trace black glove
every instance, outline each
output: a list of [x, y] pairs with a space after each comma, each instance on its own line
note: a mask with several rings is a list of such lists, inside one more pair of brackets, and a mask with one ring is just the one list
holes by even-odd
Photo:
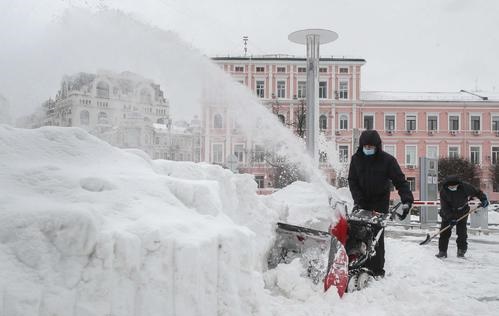
[[481, 201], [481, 205], [480, 206], [484, 208], [488, 206], [489, 204], [489, 202], [487, 197], [484, 193], [484, 197], [479, 201]]
[[402, 211], [403, 211], [402, 215], [399, 215], [399, 219], [402, 220], [404, 220], [407, 216], [412, 207], [412, 204], [410, 203], [406, 203], [402, 205]]
[[455, 226], [457, 223], [457, 219], [452, 219], [449, 221], [449, 225], [451, 226]]

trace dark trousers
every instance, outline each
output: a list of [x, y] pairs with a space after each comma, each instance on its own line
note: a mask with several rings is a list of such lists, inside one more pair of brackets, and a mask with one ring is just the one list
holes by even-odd
[[384, 231], [383, 231], [378, 242], [377, 246], [375, 247], [376, 253], [376, 255], [368, 260], [366, 263], [366, 267], [372, 270], [375, 276], [376, 275], [384, 275], [385, 271], [384, 270], [385, 257], [384, 236]]
[[[458, 249], [467, 250], [467, 222], [468, 216], [456, 224], [457, 241], [456, 241]], [[439, 251], [447, 252], [449, 240], [451, 236], [452, 232], [452, 227], [441, 233], [439, 239]], [[442, 229], [449, 225], [451, 219], [442, 219], [441, 225], [441, 229]]]

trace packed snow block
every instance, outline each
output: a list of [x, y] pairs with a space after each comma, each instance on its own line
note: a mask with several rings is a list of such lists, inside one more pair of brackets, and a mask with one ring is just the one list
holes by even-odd
[[255, 301], [256, 297], [254, 280], [252, 276], [252, 272], [255, 266], [254, 257], [254, 246], [251, 232], [238, 231], [233, 234], [220, 234], [218, 254], [219, 261], [218, 288], [218, 315], [250, 315], [252, 311], [252, 306], [256, 305]]
[[200, 242], [191, 243], [181, 242], [176, 243], [174, 258], [175, 258], [175, 273], [173, 281], [175, 285], [175, 298], [174, 302], [175, 306], [175, 315], [208, 315], [219, 315], [217, 303], [219, 299], [217, 288], [218, 284], [217, 277], [220, 273], [227, 273], [219, 269], [219, 262], [208, 258], [217, 258], [218, 244], [216, 235]]
[[52, 316], [56, 315], [73, 316], [74, 314], [74, 306], [76, 298], [76, 291], [68, 291], [64, 288], [56, 288], [52, 287], [51, 289], [46, 289], [42, 295], [42, 297], [38, 316]]
[[169, 178], [167, 181], [168, 190], [176, 197], [187, 207], [196, 210], [198, 213], [206, 215], [219, 215], [223, 210], [222, 202], [220, 199], [218, 182], [213, 181], [201, 180], [199, 181], [185, 180], [173, 178]]
[[112, 190], [116, 188], [112, 183], [104, 179], [99, 178], [95, 177], [89, 177], [85, 178], [80, 179], [80, 186], [85, 190], [92, 192], [100, 192], [105, 191]]
[[41, 299], [40, 289], [30, 284], [20, 282], [4, 290], [2, 299], [3, 303], [3, 310], [0, 310], [0, 315], [17, 316], [39, 315]]

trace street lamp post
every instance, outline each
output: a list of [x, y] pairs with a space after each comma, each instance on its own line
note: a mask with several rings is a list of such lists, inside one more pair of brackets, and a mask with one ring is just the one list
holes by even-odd
[[319, 67], [318, 67], [320, 55], [319, 48], [321, 44], [325, 44], [333, 41], [338, 38], [338, 34], [332, 31], [323, 29], [305, 29], [289, 34], [288, 39], [295, 43], [306, 45], [307, 57], [307, 74], [306, 97], [307, 108], [306, 115], [307, 124], [306, 125], [306, 138], [307, 150], [311, 156], [315, 165], [318, 166], [318, 147], [317, 143], [319, 136], [318, 122], [319, 116], [319, 86], [318, 79]]

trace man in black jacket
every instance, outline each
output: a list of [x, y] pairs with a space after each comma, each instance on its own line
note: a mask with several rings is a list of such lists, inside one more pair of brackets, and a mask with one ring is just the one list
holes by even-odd
[[[350, 190], [356, 207], [379, 212], [387, 213], [389, 208], [390, 192], [391, 182], [395, 186], [403, 204], [404, 213], [402, 218], [406, 217], [414, 200], [409, 184], [401, 170], [396, 158], [387, 153], [382, 150], [382, 141], [377, 131], [373, 130], [367, 130], [361, 133], [358, 150], [352, 157], [349, 169], [348, 181]], [[376, 276], [384, 276], [384, 232], [381, 236], [376, 249], [376, 255], [366, 264]]]
[[[440, 209], [439, 213], [442, 219], [441, 224], [441, 230], [449, 225], [456, 226], [457, 240], [457, 257], [463, 257], [467, 250], [467, 216], [457, 223], [457, 219], [465, 214], [470, 210], [468, 202], [471, 198], [475, 197], [479, 199], [482, 207], [486, 207], [489, 203], [486, 195], [480, 190], [468, 183], [460, 180], [457, 175], [452, 175], [445, 178], [440, 191]], [[435, 257], [442, 258], [446, 258], [449, 240], [453, 229], [448, 229], [440, 234], [439, 241], [439, 252]]]

